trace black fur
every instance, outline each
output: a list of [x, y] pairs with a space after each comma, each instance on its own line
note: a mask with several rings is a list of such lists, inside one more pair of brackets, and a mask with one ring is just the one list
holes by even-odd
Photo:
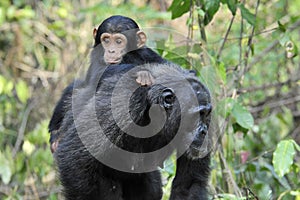
[[[129, 76], [126, 80], [127, 84], [122, 87], [123, 94], [115, 96], [117, 104], [112, 105], [112, 95], [116, 85], [123, 76], [135, 70], [135, 65], [118, 65], [109, 67], [102, 75], [100, 81], [94, 75], [92, 82], [99, 84], [78, 89], [73, 97], [76, 103], [67, 110], [62, 120], [60, 131], [61, 137], [57, 150], [54, 154], [58, 168], [61, 182], [64, 188], [64, 193], [67, 200], [155, 200], [162, 199], [162, 186], [160, 174], [157, 168], [175, 150], [184, 154], [177, 161], [177, 167], [176, 176], [173, 182], [170, 200], [194, 200], [207, 199], [207, 193], [206, 188], [209, 175], [209, 166], [210, 160], [209, 153], [201, 148], [207, 136], [207, 130], [209, 126], [211, 106], [209, 93], [205, 86], [187, 72], [172, 64], [151, 64], [143, 67], [156, 77], [156, 84], [149, 87], [139, 87], [133, 78]], [[127, 105], [122, 96], [131, 92], [133, 88], [137, 88], [130, 97], [129, 106], [130, 116], [134, 123], [124, 122], [130, 129], [130, 125], [139, 125], [143, 127], [149, 124], [154, 118], [149, 116], [150, 108], [157, 105], [158, 109], [154, 117], [159, 117], [165, 113], [166, 120], [161, 130], [156, 134], [148, 138], [138, 138], [123, 132], [117, 124], [112, 114], [112, 106], [117, 110], [117, 118], [124, 119], [127, 112], [121, 105]], [[150, 156], [144, 155], [143, 159], [136, 160], [135, 156], [129, 157], [124, 157], [115, 153], [115, 149], [111, 146], [110, 142], [127, 151], [139, 153], [147, 153], [164, 147], [171, 142], [178, 133], [182, 120], [188, 121], [178, 140], [191, 146], [183, 148], [179, 147], [177, 143], [168, 147], [158, 156]], [[99, 161], [95, 158], [107, 161], [115, 160], [122, 167], [131, 169], [132, 173], [120, 171], [110, 167]], [[136, 173], [135, 169], [146, 163], [152, 170], [142, 173]], [[184, 101], [181, 105], [177, 93], [184, 97]], [[193, 106], [192, 100], [195, 96], [197, 101], [197, 106]], [[188, 89], [184, 84], [185, 80], [191, 85]], [[92, 114], [96, 112], [96, 120], [94, 123]], [[99, 133], [99, 126], [103, 130], [104, 136]]]

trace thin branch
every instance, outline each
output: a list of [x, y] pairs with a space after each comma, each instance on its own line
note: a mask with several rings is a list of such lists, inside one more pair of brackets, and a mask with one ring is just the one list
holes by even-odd
[[259, 54], [253, 58], [251, 62], [249, 63], [248, 68], [250, 68], [257, 63], [262, 59], [264, 58], [266, 54], [273, 50], [279, 43], [279, 42], [280, 41], [276, 40]]
[[263, 111], [266, 108], [264, 107], [268, 107], [272, 109], [272, 108], [276, 108], [278, 107], [287, 105], [292, 104], [296, 102], [300, 102], [300, 95], [290, 98], [277, 101], [273, 102], [266, 103], [260, 106], [252, 107], [250, 108], [250, 112], [253, 113], [255, 113]]
[[[198, 24], [200, 32], [201, 38], [205, 43], [207, 43], [207, 39], [205, 30], [204, 26], [205, 27], [202, 19], [200, 15], [198, 14], [197, 13], [198, 20]], [[196, 5], [201, 8], [202, 7], [200, 1], [198, 1], [200, 0], [196, 1]]]
[[[234, 193], [237, 197], [242, 197], [242, 194], [236, 182], [235, 181], [231, 171], [228, 166], [225, 158], [221, 150], [219, 148], [219, 151], [218, 151], [221, 164], [224, 167], [222, 171], [223, 177], [224, 178], [228, 188], [226, 189], [232, 189]], [[229, 192], [231, 191], [226, 191]]]
[[[245, 54], [245, 63], [244, 74], [249, 70], [248, 63], [249, 54], [250, 52], [253, 39], [255, 29], [255, 25], [254, 27], [253, 25], [251, 33], [248, 40], [247, 47], [248, 47]], [[254, 16], [255, 16], [255, 19], [257, 19], [258, 8], [260, 4], [260, 0], [257, 0], [257, 3]]]
[[[268, 53], [272, 50], [279, 44], [279, 40], [275, 40], [274, 42], [265, 49], [259, 54], [253, 58], [251, 62], [248, 66], [248, 68], [250, 68], [257, 63]], [[300, 28], [300, 20], [298, 20], [298, 21], [291, 25], [288, 29], [288, 31], [292, 32], [293, 31], [296, 29]]]
[[12, 157], [14, 158], [19, 150], [20, 147], [23, 140], [26, 127], [29, 115], [34, 106], [34, 103], [32, 102], [30, 102], [23, 115], [23, 118], [20, 126], [18, 131], [18, 135], [14, 148], [12, 152]]
[[243, 18], [241, 20], [241, 27], [239, 41], [238, 40], [239, 44], [239, 65], [241, 65], [242, 61], [242, 56], [243, 52], [242, 43], [244, 28], [243, 29], [244, 25]]
[[248, 88], [242, 88], [238, 90], [239, 95], [241, 93], [246, 93], [253, 92], [261, 90], [263, 90], [263, 91], [267, 89], [274, 88], [279, 88], [283, 86], [292, 83], [290, 82], [295, 82], [300, 81], [300, 78], [296, 78], [298, 79], [292, 80], [290, 79], [284, 82], [272, 83], [259, 86], [255, 86]]
[[[265, 30], [258, 32], [257, 32], [254, 34], [253, 35], [254, 37], [257, 36], [267, 33], [276, 31], [277, 30], [279, 29], [276, 27], [277, 28], [273, 28]], [[250, 35], [241, 36], [241, 35], [238, 37], [229, 37], [228, 36], [227, 41], [240, 40], [247, 38], [251, 37], [250, 36]], [[214, 44], [221, 43], [219, 42], [225, 39], [223, 38], [216, 40], [212, 42], [209, 42], [209, 44]]]
[[234, 20], [235, 19], [235, 15], [233, 15], [230, 21], [230, 23], [225, 35], [225, 36], [222, 43], [217, 56], [217, 60], [220, 58], [222, 51], [224, 47], [225, 43], [226, 42], [230, 31]]

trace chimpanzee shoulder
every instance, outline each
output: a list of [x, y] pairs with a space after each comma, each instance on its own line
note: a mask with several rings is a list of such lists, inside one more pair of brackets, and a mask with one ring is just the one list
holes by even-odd
[[142, 65], [148, 63], [165, 63], [168, 61], [164, 59], [154, 51], [151, 48], [145, 47], [128, 52], [123, 58], [122, 63], [130, 63], [136, 65]]

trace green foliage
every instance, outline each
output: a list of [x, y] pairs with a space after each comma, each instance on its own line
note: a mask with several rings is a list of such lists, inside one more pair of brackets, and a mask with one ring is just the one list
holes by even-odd
[[241, 105], [237, 103], [235, 103], [232, 110], [232, 114], [238, 124], [244, 128], [249, 129], [251, 129], [252, 128], [254, 124], [254, 120], [250, 112], [245, 108]]
[[220, 5], [220, 1], [218, 0], [206, 0], [204, 1], [204, 5], [205, 15], [206, 13], [204, 20], [204, 24], [207, 25], [210, 21], [211, 23], [211, 21], [216, 13], [219, 9]]
[[256, 20], [255, 15], [250, 12], [247, 8], [246, 9], [244, 4], [239, 4], [239, 7], [241, 11], [242, 16], [247, 22], [253, 26], [255, 26], [255, 22]]
[[276, 149], [273, 154], [273, 160], [272, 160], [275, 171], [278, 175], [280, 177], [282, 177], [289, 172], [291, 167], [293, 163], [294, 157], [296, 153], [296, 148], [299, 152], [300, 148], [299, 145], [296, 144], [294, 140], [283, 140], [279, 142]]
[[16, 92], [19, 99], [22, 103], [26, 103], [28, 99], [30, 96], [29, 90], [27, 85], [25, 81], [21, 80], [16, 84]]
[[171, 5], [168, 9], [168, 11], [171, 11], [172, 15], [172, 19], [176, 19], [177, 18], [188, 12], [190, 8], [190, 2], [192, 1], [188, 0], [174, 0]]
[[10, 168], [8, 159], [3, 155], [1, 151], [0, 152], [0, 172], [1, 178], [4, 184], [8, 184], [9, 183], [11, 179], [12, 173]]

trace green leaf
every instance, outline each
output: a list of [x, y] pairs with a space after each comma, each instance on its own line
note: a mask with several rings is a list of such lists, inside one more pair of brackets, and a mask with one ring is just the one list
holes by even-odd
[[277, 21], [278, 25], [278, 27], [279, 31], [284, 32], [286, 32], [287, 29], [285, 25], [284, 25], [279, 21]]
[[295, 149], [296, 147], [296, 150], [300, 152], [300, 146], [293, 140], [291, 141], [293, 142]]
[[5, 21], [5, 12], [4, 8], [0, 7], [0, 27]]
[[276, 173], [279, 177], [283, 177], [285, 174], [289, 172], [290, 168], [290, 167], [293, 163], [293, 159], [296, 152], [295, 151], [293, 140], [283, 140], [277, 145], [276, 149], [273, 154], [273, 160], [272, 160], [274, 168]]
[[8, 80], [3, 76], [0, 75], [0, 94], [3, 94], [1, 93], [8, 95], [10, 95], [13, 88], [13, 82]]
[[175, 19], [181, 16], [189, 11], [190, 7], [190, 0], [174, 0], [171, 5], [168, 9], [168, 11], [171, 11], [172, 15], [172, 19]]
[[28, 140], [25, 140], [22, 147], [23, 152], [28, 156], [30, 156], [34, 150], [35, 148], [34, 144], [30, 143]]
[[10, 182], [12, 174], [11, 170], [9, 166], [9, 162], [0, 151], [0, 172], [1, 178], [4, 184], [8, 184]]
[[244, 128], [249, 129], [251, 129], [252, 128], [254, 124], [254, 120], [251, 114], [248, 110], [238, 103], [235, 103], [233, 107], [232, 114], [236, 120], [237, 123]]
[[22, 103], [26, 103], [27, 99], [28, 101], [29, 96], [30, 96], [28, 87], [25, 81], [22, 80], [20, 81], [16, 84], [16, 92], [19, 99]]
[[256, 19], [255, 15], [250, 12], [247, 8], [245, 8], [244, 4], [239, 4], [239, 8], [240, 8], [243, 19], [244, 19], [250, 24], [253, 26], [255, 26]]
[[202, 9], [198, 7], [197, 6], [196, 10], [199, 16], [204, 17], [205, 15], [205, 11]]
[[215, 14], [218, 10], [220, 6], [220, 0], [209, 0], [205, 1], [205, 6], [206, 14], [204, 20], [204, 24], [207, 25], [213, 18]]
[[2, 93], [5, 87], [6, 83], [6, 79], [2, 76], [0, 74], [0, 95]]
[[235, 103], [235, 101], [231, 98], [227, 98], [220, 100], [217, 105], [216, 104], [215, 110], [218, 114], [219, 115], [223, 117], [224, 118], [228, 117], [231, 113], [233, 108], [233, 106]]
[[7, 81], [4, 89], [3, 90], [4, 93], [8, 95], [10, 95], [13, 89], [13, 85], [14, 86], [13, 82], [9, 80], [10, 81]]
[[248, 132], [248, 129], [245, 128], [241, 126], [237, 123], [233, 123], [232, 126], [232, 127], [234, 131], [234, 133], [241, 132], [245, 134]]
[[281, 36], [283, 37], [280, 37], [279, 42], [281, 46], [285, 47], [286, 43], [291, 40], [290, 39], [289, 33], [285, 33]]
[[221, 79], [224, 84], [226, 84], [226, 80], [227, 82], [226, 77], [226, 68], [224, 63], [222, 61], [217, 67], [217, 73], [218, 75]]
[[227, 0], [227, 5], [233, 16], [234, 15], [236, 14], [237, 4], [237, 0]]

